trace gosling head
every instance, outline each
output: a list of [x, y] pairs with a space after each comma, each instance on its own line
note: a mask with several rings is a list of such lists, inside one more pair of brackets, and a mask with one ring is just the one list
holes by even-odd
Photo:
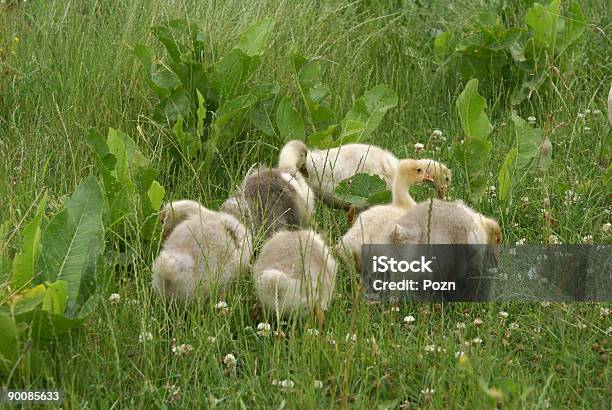
[[498, 223], [493, 219], [481, 216], [481, 222], [487, 234], [488, 242], [489, 245], [497, 245], [501, 244], [502, 240], [502, 232], [500, 227]]
[[284, 145], [280, 152], [278, 167], [280, 168], [292, 170], [301, 170], [305, 167], [308, 148], [304, 142], [299, 140], [291, 140]]
[[420, 161], [424, 164], [425, 172], [429, 174], [433, 179], [433, 183], [436, 188], [439, 199], [445, 199], [451, 182], [452, 176], [451, 170], [444, 165], [434, 160], [430, 159], [423, 159]]
[[433, 182], [432, 178], [425, 170], [424, 164], [417, 160], [409, 159], [405, 159], [400, 161], [399, 160], [396, 177], [401, 178], [402, 182], [409, 186], [418, 183], [425, 181]]

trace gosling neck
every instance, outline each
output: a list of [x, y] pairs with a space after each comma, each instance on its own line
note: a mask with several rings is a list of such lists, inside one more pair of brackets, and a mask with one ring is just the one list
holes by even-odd
[[283, 148], [280, 153], [279, 158], [278, 168], [289, 170], [296, 170], [300, 167], [302, 159], [302, 155], [304, 150], [292, 144], [289, 144]]
[[410, 181], [403, 177], [400, 172], [397, 172], [393, 180], [392, 193], [393, 198], [392, 203], [395, 206], [403, 208], [409, 208], [416, 205], [416, 203], [409, 193], [409, 189], [414, 183]]

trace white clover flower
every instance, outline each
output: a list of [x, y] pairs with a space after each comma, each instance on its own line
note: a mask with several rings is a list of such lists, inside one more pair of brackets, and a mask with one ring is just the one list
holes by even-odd
[[484, 323], [482, 319], [478, 317], [474, 319], [473, 323], [475, 326], [479, 326], [483, 324]]
[[277, 386], [278, 386], [283, 390], [288, 390], [292, 389], [295, 385], [296, 384], [292, 381], [288, 379], [282, 380], [273, 379], [272, 381], [272, 385]]
[[414, 146], [415, 149], [417, 153], [424, 151], [425, 145], [421, 143], [416, 143]]
[[601, 110], [597, 109], [595, 109], [591, 112], [595, 115], [599, 115], [601, 114]]
[[422, 389], [421, 392], [422, 395], [431, 395], [435, 393], [435, 389], [429, 388], [425, 388], [427, 389]]
[[586, 324], [582, 322], [578, 322], [577, 325], [577, 326], [579, 329], [583, 329], [587, 328], [587, 325]]
[[270, 334], [271, 326], [268, 322], [264, 323], [262, 322], [257, 325], [257, 334], [261, 336], [267, 336]]
[[602, 319], [607, 316], [610, 316], [611, 312], [611, 309], [609, 308], [600, 307], [600, 309], [599, 314], [601, 319]]
[[348, 341], [356, 342], [357, 340], [357, 335], [355, 334], [350, 334], [350, 333], [346, 335], [345, 340], [345, 341], [349, 342]]
[[529, 202], [529, 200], [528, 196], [525, 196], [521, 198], [521, 201], [525, 203]]
[[401, 309], [397, 306], [393, 306], [391, 309], [391, 312], [399, 312], [400, 310]]
[[586, 126], [584, 126], [583, 129], [585, 131], [589, 131], [592, 129], [590, 127]]
[[466, 328], [466, 324], [464, 322], [460, 322], [456, 324], [456, 328], [459, 329], [464, 329]]
[[593, 244], [593, 236], [591, 235], [585, 235], [587, 236], [583, 237], [583, 242], [585, 242], [587, 244]]
[[223, 359], [223, 363], [228, 369], [232, 370], [236, 367], [237, 361], [236, 357], [233, 354], [229, 353]]
[[314, 383], [314, 388], [317, 389], [322, 389], [324, 385], [323, 386], [323, 382], [319, 380], [315, 380]]
[[535, 124], [536, 120], [536, 117], [534, 116], [529, 116], [527, 119], [528, 123], [531, 125]]
[[207, 339], [209, 343], [213, 344], [217, 342], [217, 337], [213, 336], [208, 336]]
[[528, 278], [531, 280], [536, 280], [539, 276], [536, 268], [534, 267], [530, 267], [527, 273]]
[[551, 302], [547, 301], [543, 301], [542, 303], [541, 301], [541, 306], [544, 307], [549, 307], [551, 304]]
[[464, 351], [458, 351], [456, 352], [455, 353], [455, 358], [459, 358], [464, 356], [465, 355]]
[[328, 335], [326, 336], [326, 340], [331, 346], [332, 344], [332, 346], [336, 344], [336, 340], [330, 335]]
[[151, 332], [142, 332], [139, 336], [139, 341], [142, 343], [147, 341], [151, 341], [153, 340], [153, 336]]
[[472, 344], [480, 344], [484, 341], [479, 337], [477, 337], [472, 340]]
[[186, 355], [192, 352], [193, 351], [193, 347], [189, 344], [181, 344], [177, 346], [173, 346], [172, 351], [175, 355], [180, 357], [181, 356]]
[[612, 224], [608, 222], [603, 225], [602, 228], [603, 233], [607, 235], [611, 235], [612, 233]]
[[219, 311], [223, 313], [225, 313], [229, 310], [228, 305], [225, 301], [219, 301], [215, 306], [215, 308]]
[[584, 119], [586, 115], [584, 114], [586, 113], [579, 112], [577, 115], [578, 118], [580, 119]]
[[495, 192], [496, 192], [496, 187], [492, 185], [488, 187], [488, 191], [492, 193]]
[[319, 335], [319, 331], [317, 329], [311, 328], [309, 328], [306, 330], [307, 334], [317, 336]]
[[432, 137], [435, 139], [440, 139], [443, 135], [442, 131], [438, 129], [434, 129], [432, 133]]
[[436, 348], [436, 346], [434, 345], [427, 345], [424, 347], [424, 351], [428, 353], [433, 352], [435, 352]]
[[561, 242], [557, 236], [553, 234], [554, 235], [550, 235], [548, 239], [549, 239], [549, 243], [550, 242], [553, 244], [561, 244]]
[[500, 311], [498, 314], [498, 316], [505, 319], [506, 318], [509, 316], [508, 312], [504, 311]]
[[608, 335], [612, 335], [612, 326], [610, 326], [606, 331], [606, 332]]
[[515, 322], [513, 322], [509, 324], [509, 328], [512, 330], [516, 330], [519, 329], [519, 324]]
[[121, 300], [121, 296], [117, 293], [114, 293], [110, 295], [108, 301], [112, 304], [117, 304]]
[[403, 320], [405, 323], [410, 324], [416, 321], [416, 319], [411, 315], [407, 315], [409, 316], [405, 316]]

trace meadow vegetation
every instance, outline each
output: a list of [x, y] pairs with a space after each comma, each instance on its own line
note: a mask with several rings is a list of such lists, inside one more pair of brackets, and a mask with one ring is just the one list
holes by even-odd
[[[151, 265], [161, 242], [157, 213], [163, 201], [190, 198], [217, 210], [254, 163], [276, 164], [279, 149], [289, 138], [303, 138], [312, 146], [332, 146], [358, 140], [382, 146], [400, 157], [435, 158], [454, 170], [449, 197], [465, 200], [480, 212], [498, 219], [506, 243], [611, 243], [611, 132], [605, 113], [612, 69], [609, 3], [605, 0], [538, 4], [528, 0], [390, 1], [141, 1], [17, 1], [0, 2], [0, 345], [0, 387], [64, 391], [65, 408], [144, 407], [314, 408], [335, 406], [391, 408], [446, 407], [608, 407], [612, 396], [612, 319], [610, 303], [367, 304], [360, 297], [357, 272], [344, 266], [340, 269], [334, 299], [322, 327], [315, 320], [278, 322], [260, 312], [248, 274], [242, 277], [229, 294], [183, 308], [164, 305], [151, 290]], [[331, 245], [347, 230], [347, 213], [317, 201], [314, 225]], [[423, 185], [414, 190], [418, 201], [435, 195], [434, 190]], [[172, 44], [171, 30], [181, 30], [186, 46]], [[74, 237], [82, 247], [75, 250], [65, 244]], [[542, 155], [543, 140], [549, 141], [553, 150]], [[380, 101], [376, 111], [368, 101]]]

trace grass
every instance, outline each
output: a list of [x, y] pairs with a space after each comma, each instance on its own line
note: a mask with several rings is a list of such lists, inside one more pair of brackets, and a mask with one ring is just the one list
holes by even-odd
[[[122, 295], [118, 304], [105, 301], [82, 327], [42, 348], [37, 372], [17, 372], [2, 383], [2, 387], [64, 390], [66, 408], [215, 407], [268, 407], [313, 408], [338, 406], [392, 408], [408, 403], [410, 407], [494, 407], [498, 401], [509, 407], [604, 408], [610, 405], [612, 378], [610, 336], [611, 316], [602, 311], [611, 304], [404, 304], [397, 307], [367, 304], [356, 298], [356, 272], [341, 268], [335, 298], [319, 335], [309, 333], [315, 322], [279, 324], [259, 314], [249, 278], [244, 276], [225, 299], [230, 310], [223, 314], [210, 303], [199, 303], [186, 309], [166, 308], [151, 293], [151, 251], [146, 244], [132, 243], [137, 264], [114, 270], [110, 292]], [[289, 93], [296, 90], [287, 55], [293, 48], [324, 61], [323, 80], [331, 86], [335, 111], [345, 113], [360, 94], [375, 84], [386, 83], [398, 93], [399, 105], [388, 113], [373, 142], [403, 156], [414, 156], [414, 143], [428, 143], [426, 155], [441, 160], [455, 170], [451, 197], [466, 199], [465, 178], [447, 147], [463, 138], [454, 103], [463, 86], [455, 77], [452, 66], [433, 59], [433, 30], [461, 26], [478, 10], [503, 8], [505, 21], [522, 21], [524, 2], [436, 1], [316, 1], [198, 2], [58, 0], [0, 4], [0, 221], [10, 223], [4, 253], [11, 258], [20, 242], [20, 233], [43, 189], [50, 191], [49, 214], [53, 214], [81, 179], [95, 170], [84, 141], [88, 127], [122, 129], [134, 137], [146, 154], [158, 162], [168, 199], [192, 198], [216, 209], [254, 162], [274, 163], [281, 141], [252, 132], [217, 159], [219, 166], [209, 173], [198, 171], [198, 161], [173, 168], [165, 156], [169, 142], [167, 133], [150, 119], [154, 102], [129, 47], [138, 41], [157, 47], [149, 27], [172, 17], [189, 17], [206, 29], [220, 54], [233, 44], [242, 30], [256, 19], [274, 15], [277, 24], [259, 76], [264, 80], [277, 80]], [[601, 226], [612, 218], [602, 176], [610, 160], [610, 127], [603, 113], [577, 117], [587, 109], [604, 111], [612, 67], [609, 14], [604, 0], [582, 2], [589, 24], [582, 39], [567, 58], [552, 67], [552, 92], [534, 96], [517, 108], [521, 117], [535, 116], [540, 127], [551, 114], [559, 127], [552, 135], [554, 163], [548, 174], [527, 173], [514, 188], [511, 202], [503, 203], [491, 192], [475, 208], [497, 218], [503, 227], [505, 242], [548, 243], [551, 234], [564, 243], [580, 243], [589, 234], [599, 243], [610, 243]], [[510, 91], [501, 83], [486, 94], [491, 119], [493, 151], [489, 163], [490, 185], [496, 186], [498, 169], [514, 138], [506, 99]], [[317, 203], [317, 225], [330, 244], [346, 231], [346, 215]], [[283, 330], [285, 338], [257, 335], [257, 323], [267, 321]], [[441, 129], [448, 140], [437, 151], [429, 138], [433, 129]], [[182, 357], [172, 354], [172, 344], [190, 343], [195, 351]], [[228, 372], [221, 360], [229, 352], [237, 357], [236, 370]], [[286, 392], [271, 381], [291, 379], [296, 386]], [[565, 201], [566, 190], [577, 193], [576, 200]], [[407, 314], [417, 318], [411, 326], [402, 321]], [[151, 332], [152, 340], [139, 342], [139, 335]], [[433, 195], [432, 191], [421, 190], [419, 199]], [[314, 389], [315, 379], [323, 382], [323, 389]], [[544, 208], [555, 221], [542, 217]]]

